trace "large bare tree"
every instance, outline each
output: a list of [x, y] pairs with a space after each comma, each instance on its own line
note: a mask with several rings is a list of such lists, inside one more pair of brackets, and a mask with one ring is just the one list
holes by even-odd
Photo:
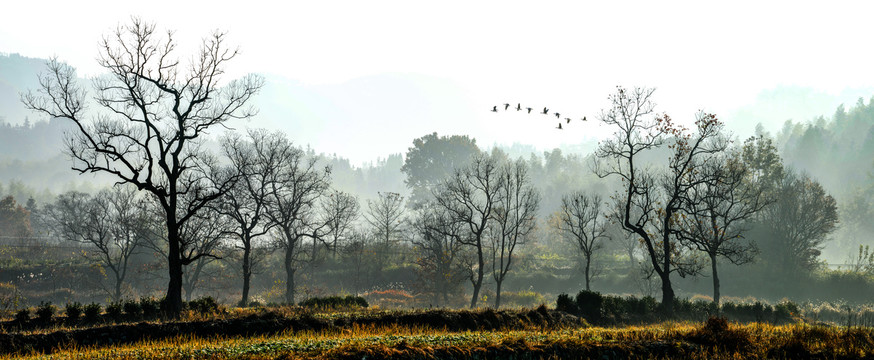
[[275, 173], [275, 179], [269, 182], [268, 208], [266, 214], [279, 236], [278, 246], [285, 251], [283, 264], [286, 272], [286, 303], [293, 304], [295, 297], [295, 275], [300, 262], [304, 261], [305, 250], [303, 242], [308, 239], [314, 240], [313, 251], [317, 248], [316, 241], [323, 241], [328, 232], [330, 220], [318, 215], [320, 200], [330, 187], [331, 181], [330, 166], [320, 167], [316, 157], [307, 155], [303, 150], [293, 145], [283, 133], [271, 133], [265, 140], [264, 151], [279, 159]]
[[22, 95], [22, 100], [27, 107], [55, 118], [65, 118], [76, 124], [66, 142], [67, 150], [74, 162], [73, 169], [82, 173], [108, 173], [120, 183], [128, 183], [151, 194], [160, 206], [166, 230], [169, 280], [167, 292], [168, 313], [177, 317], [182, 307], [182, 267], [207, 254], [197, 254], [190, 258], [183, 257], [187, 245], [179, 236], [191, 218], [231, 187], [234, 178], [216, 179], [212, 176], [217, 162], [199, 146], [201, 137], [210, 130], [222, 126], [231, 119], [251, 117], [255, 112], [248, 104], [261, 87], [264, 80], [254, 75], [223, 83], [225, 65], [237, 55], [237, 50], [226, 48], [224, 32], [215, 32], [203, 40], [199, 52], [184, 64], [176, 54], [177, 44], [171, 31], [160, 35], [154, 25], [135, 18], [130, 25], [120, 26], [100, 42], [99, 65], [108, 73], [93, 80], [94, 94], [90, 103], [85, 88], [78, 83], [74, 69], [56, 59], [49, 61], [47, 73], [40, 76], [40, 90]]
[[[617, 195], [622, 204], [618, 215], [623, 229], [640, 237], [648, 255], [653, 271], [661, 280], [662, 300], [662, 310], [667, 314], [672, 314], [675, 295], [670, 277], [675, 272], [682, 276], [695, 274], [702, 268], [694, 259], [683, 255], [683, 247], [677, 241], [678, 223], [675, 218], [680, 215], [687, 191], [701, 180], [696, 174], [696, 168], [711, 160], [712, 155], [725, 149], [724, 143], [710, 141], [721, 133], [722, 125], [714, 115], [699, 113], [695, 122], [696, 127], [692, 133], [673, 122], [667, 115], [655, 116], [654, 111], [655, 106], [651, 99], [654, 89], [637, 88], [629, 90], [620, 87], [615, 94], [610, 96], [611, 106], [600, 115], [600, 120], [616, 130], [612, 138], [601, 143], [596, 153], [600, 161], [595, 172], [601, 177], [616, 176], [621, 179], [623, 190]], [[642, 155], [658, 148], [666, 144], [670, 152], [667, 169], [660, 171], [642, 165]]]
[[436, 193], [436, 203], [445, 210], [452, 221], [462, 225], [465, 232], [460, 239], [462, 244], [472, 247], [475, 254], [475, 264], [472, 264], [474, 272], [471, 276], [473, 291], [470, 303], [471, 309], [476, 307], [483, 282], [486, 263], [487, 239], [488, 231], [494, 220], [495, 209], [501, 195], [500, 163], [493, 157], [486, 153], [481, 153], [474, 156], [469, 165], [456, 170], [452, 176], [444, 181]]
[[517, 247], [524, 244], [535, 230], [537, 221], [536, 216], [540, 201], [540, 194], [534, 187], [529, 176], [527, 165], [522, 159], [512, 162], [508, 162], [501, 166], [500, 173], [500, 183], [498, 203], [493, 216], [492, 235], [490, 241], [492, 256], [492, 276], [496, 284], [495, 308], [499, 308], [501, 304], [501, 291], [502, 285], [513, 264], [513, 254]]
[[[607, 234], [608, 230], [607, 223], [608, 219], [602, 211], [603, 201], [599, 195], [591, 195], [580, 191], [562, 196], [562, 207], [556, 215], [555, 226], [563, 233], [564, 237], [574, 245], [582, 253], [584, 262], [584, 274], [586, 290], [591, 290], [590, 283], [593, 276], [592, 267], [593, 258], [596, 252], [602, 248], [604, 240], [608, 238]], [[629, 256], [633, 258], [633, 253], [629, 250]]]

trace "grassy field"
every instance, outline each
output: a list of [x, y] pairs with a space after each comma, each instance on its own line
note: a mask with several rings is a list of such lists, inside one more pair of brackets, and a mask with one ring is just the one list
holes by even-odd
[[[592, 327], [581, 321], [568, 320], [565, 314], [541, 308], [526, 310], [508, 310], [454, 311], [444, 310], [396, 312], [344, 311], [307, 313], [289, 310], [258, 315], [237, 313], [214, 319], [190, 319], [175, 323], [159, 322], [97, 326], [86, 328], [56, 328], [8, 334], [19, 337], [10, 344], [18, 349], [7, 349], [0, 358], [57, 359], [414, 359], [530, 359], [551, 358], [646, 359], [653, 358], [734, 359], [738, 358], [833, 359], [861, 359], [874, 357], [874, 329], [862, 327], [815, 326], [802, 323], [778, 326], [758, 323], [740, 324], [714, 318], [705, 323], [683, 322], [666, 322], [642, 326]], [[119, 339], [91, 345], [82, 345], [75, 341], [77, 332], [115, 334]], [[255, 330], [239, 332], [222, 328], [240, 326], [234, 320], [256, 321]], [[130, 330], [144, 327], [153, 335], [141, 339], [125, 338]], [[26, 347], [27, 340], [54, 341], [50, 347]], [[278, 324], [272, 330], [256, 331], [267, 328], [266, 324]], [[300, 321], [301, 317], [309, 318], [312, 322]], [[162, 331], [169, 336], [157, 336]]]

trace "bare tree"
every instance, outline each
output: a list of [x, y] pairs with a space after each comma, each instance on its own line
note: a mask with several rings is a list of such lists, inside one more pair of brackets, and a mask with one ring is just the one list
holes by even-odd
[[225, 64], [237, 55], [237, 51], [225, 48], [225, 33], [216, 32], [203, 40], [200, 51], [188, 64], [182, 64], [175, 52], [177, 45], [170, 31], [163, 37], [156, 33], [155, 25], [134, 18], [131, 25], [120, 27], [102, 40], [99, 64], [110, 73], [94, 80], [96, 113], [88, 113], [86, 90], [79, 85], [73, 68], [54, 59], [48, 63], [48, 72], [40, 76], [40, 90], [22, 95], [22, 100], [28, 108], [56, 118], [70, 119], [76, 127], [67, 140], [67, 150], [74, 162], [73, 169], [81, 173], [96, 172], [111, 174], [120, 183], [129, 183], [152, 195], [160, 206], [167, 234], [169, 283], [166, 295], [170, 314], [177, 317], [182, 307], [182, 274], [184, 266], [207, 254], [195, 254], [188, 259], [182, 255], [188, 250], [181, 237], [188, 220], [229, 189], [234, 178], [215, 179], [211, 176], [216, 166], [215, 160], [201, 149], [199, 139], [206, 132], [235, 118], [248, 118], [256, 112], [246, 105], [263, 84], [262, 78], [252, 75], [221, 85]]
[[45, 213], [50, 226], [56, 234], [65, 239], [93, 246], [96, 251], [89, 250], [85, 255], [97, 260], [102, 267], [109, 270], [113, 277], [113, 285], [110, 289], [104, 288], [115, 301], [120, 300], [124, 294], [124, 284], [128, 274], [130, 260], [143, 244], [144, 228], [147, 222], [141, 199], [136, 198], [137, 190], [131, 187], [118, 185], [110, 189], [103, 190], [92, 197], [87, 194], [79, 192], [69, 192], [59, 195], [55, 202], [45, 207]]
[[681, 225], [678, 234], [682, 240], [708, 256], [711, 263], [714, 293], [713, 302], [718, 306], [720, 302], [720, 280], [718, 274], [717, 258], [723, 257], [733, 264], [740, 265], [752, 261], [758, 250], [754, 242], [744, 241], [744, 235], [752, 226], [755, 215], [765, 207], [769, 202], [764, 193], [764, 187], [759, 184], [746, 182], [751, 176], [738, 156], [721, 156], [719, 160], [708, 163], [697, 169], [697, 176], [704, 180], [689, 189], [680, 219]]
[[257, 247], [258, 238], [268, 233], [274, 226], [266, 216], [272, 181], [276, 181], [275, 171], [279, 168], [281, 159], [276, 152], [271, 151], [271, 136], [264, 130], [249, 131], [248, 140], [236, 135], [230, 135], [223, 141], [225, 153], [241, 178], [219, 201], [215, 209], [234, 222], [235, 226], [229, 233], [240, 241], [233, 245], [242, 252], [242, 267], [243, 285], [240, 306], [248, 305], [251, 280], [255, 270], [268, 252], [265, 246]]
[[210, 254], [210, 256], [202, 256], [186, 265], [183, 272], [183, 288], [186, 301], [190, 301], [198, 287], [206, 276], [216, 276], [218, 271], [208, 271], [208, 266], [223, 258], [223, 253], [229, 242], [234, 223], [229, 217], [211, 208], [207, 211], [200, 211], [188, 221], [190, 225], [185, 227], [181, 235], [182, 239], [191, 246], [186, 247], [189, 253], [182, 256], [193, 259], [194, 254]]
[[465, 256], [461, 237], [464, 233], [461, 224], [452, 220], [446, 210], [438, 206], [433, 202], [425, 202], [416, 211], [416, 215], [410, 220], [408, 228], [412, 231], [413, 244], [419, 252], [416, 262], [419, 267], [417, 272], [419, 289], [433, 293], [435, 303], [439, 304], [448, 305], [450, 293], [458, 290], [468, 272], [463, 268], [464, 262], [461, 258]]
[[470, 307], [475, 309], [484, 278], [487, 232], [494, 219], [495, 208], [499, 200], [502, 184], [499, 173], [500, 167], [496, 159], [488, 154], [481, 153], [474, 156], [469, 166], [456, 170], [453, 176], [445, 180], [435, 196], [437, 204], [446, 210], [452, 221], [462, 225], [466, 233], [460, 238], [462, 244], [473, 247], [475, 254], [471, 278], [473, 289]]
[[540, 193], [532, 185], [527, 166], [523, 160], [520, 159], [514, 162], [505, 163], [500, 170], [500, 182], [498, 204], [493, 214], [494, 221], [492, 227], [494, 233], [491, 239], [492, 261], [492, 275], [496, 283], [495, 309], [501, 306], [501, 290], [502, 284], [513, 263], [513, 254], [517, 246], [523, 245], [536, 228], [536, 214], [538, 210], [540, 199]]
[[[591, 195], [581, 191], [577, 191], [562, 197], [562, 205], [560, 210], [557, 214], [558, 219], [555, 223], [559, 230], [565, 235], [564, 237], [576, 246], [582, 254], [584, 259], [584, 273], [586, 290], [591, 290], [590, 283], [593, 276], [591, 267], [595, 253], [603, 247], [603, 241], [608, 238], [607, 217], [602, 212], [603, 201], [599, 195]], [[629, 250], [629, 256], [633, 257], [633, 253]]]
[[379, 252], [377, 267], [380, 272], [385, 267], [392, 249], [394, 249], [399, 236], [402, 232], [404, 211], [403, 198], [400, 194], [392, 192], [379, 192], [377, 200], [367, 200], [368, 210], [365, 215], [366, 222], [370, 225], [378, 243], [377, 247]]
[[[654, 89], [636, 88], [630, 91], [620, 87], [615, 94], [610, 96], [611, 107], [600, 115], [600, 120], [617, 130], [612, 138], [601, 143], [595, 155], [603, 161], [598, 163], [596, 172], [601, 178], [613, 175], [620, 177], [624, 188], [618, 196], [623, 203], [619, 215], [623, 229], [639, 236], [645, 247], [654, 271], [661, 281], [663, 312], [672, 315], [675, 296], [670, 277], [674, 271], [683, 276], [697, 273], [701, 267], [695, 260], [683, 256], [682, 247], [678, 246], [676, 239], [678, 222], [674, 218], [680, 215], [685, 193], [701, 179], [695, 176], [696, 168], [707, 162], [712, 155], [725, 149], [710, 140], [720, 133], [722, 125], [713, 115], [701, 113], [697, 115], [695, 134], [688, 134], [684, 128], [678, 126], [666, 115], [653, 117], [654, 104], [651, 100]], [[660, 173], [640, 166], [641, 153], [657, 148], [666, 143], [671, 151], [667, 171]]]
[[358, 219], [360, 208], [358, 200], [355, 196], [341, 191], [333, 191], [321, 204], [321, 210], [325, 217], [329, 233], [330, 247], [336, 257], [340, 242], [350, 236], [353, 223]]
[[328, 228], [329, 221], [318, 216], [319, 201], [331, 185], [330, 167], [319, 168], [317, 158], [309, 156], [302, 150], [296, 147], [281, 133], [269, 134], [264, 150], [276, 155], [270, 155], [279, 159], [278, 166], [275, 170], [275, 179], [270, 182], [268, 209], [266, 215], [274, 225], [280, 239], [279, 246], [285, 251], [283, 264], [286, 272], [286, 302], [290, 304], [294, 303], [295, 291], [295, 275], [299, 263], [306, 260], [300, 256], [305, 255], [303, 244], [304, 239], [323, 241]]

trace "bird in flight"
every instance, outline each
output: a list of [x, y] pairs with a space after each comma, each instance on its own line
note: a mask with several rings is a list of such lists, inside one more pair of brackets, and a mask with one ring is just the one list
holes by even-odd
[[587, 121], [586, 117], [585, 116], [580, 120], [584, 121]]
[[509, 103], [505, 103], [504, 106], [505, 106], [505, 110], [506, 110], [508, 109], [510, 105]]
[[518, 102], [517, 105], [516, 110], [519, 111], [522, 109], [521, 106], [520, 102], [519, 104]]
[[559, 121], [557, 128], [557, 129], [562, 130], [563, 128], [562, 129], [562, 125]]
[[568, 123], [572, 120], [569, 118], [565, 118], [567, 124]]
[[497, 106], [493, 106], [493, 109], [490, 111], [495, 112], [499, 111], [497, 110]]
[[554, 114], [558, 120], [559, 118], [560, 120], [560, 113], [556, 112]]
[[526, 108], [528, 113], [530, 114], [533, 109], [530, 107], [528, 107]]
[[548, 114], [549, 109], [545, 107], [544, 106], [542, 113], [543, 114]]

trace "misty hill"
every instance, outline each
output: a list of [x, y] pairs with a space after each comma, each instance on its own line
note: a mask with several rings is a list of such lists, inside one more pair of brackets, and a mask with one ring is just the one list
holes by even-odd
[[18, 54], [10, 54], [8, 55], [0, 54], [0, 121], [5, 119], [8, 123], [17, 124], [23, 122], [25, 118], [36, 118], [33, 114], [26, 110], [19, 100], [19, 94], [30, 89], [35, 89], [39, 86], [37, 75], [45, 69], [45, 59], [33, 58], [24, 57]]

